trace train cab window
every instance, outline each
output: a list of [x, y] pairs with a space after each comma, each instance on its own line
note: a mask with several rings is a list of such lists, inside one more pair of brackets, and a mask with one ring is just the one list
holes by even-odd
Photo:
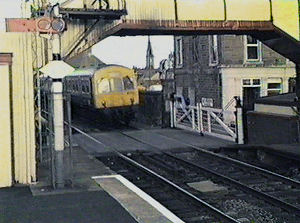
[[130, 90], [134, 89], [134, 84], [132, 80], [127, 76], [124, 78], [123, 77], [124, 89], [125, 90]]
[[98, 92], [99, 94], [108, 93], [110, 92], [110, 87], [108, 79], [103, 79], [97, 83], [98, 87]]
[[113, 78], [111, 79], [110, 80], [111, 91], [113, 92], [119, 92], [123, 91], [123, 87], [122, 80], [119, 78]]

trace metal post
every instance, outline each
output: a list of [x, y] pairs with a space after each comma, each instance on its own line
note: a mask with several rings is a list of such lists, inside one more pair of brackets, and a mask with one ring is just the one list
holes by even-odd
[[[54, 138], [55, 160], [55, 175], [56, 179], [55, 183], [57, 188], [63, 188], [65, 183], [64, 182], [64, 133], [63, 98], [63, 88], [62, 79], [54, 79], [52, 84], [53, 100], [53, 114]], [[61, 42], [59, 34], [54, 34], [52, 39], [53, 55], [53, 60], [61, 60]], [[54, 16], [59, 17], [59, 9], [58, 5], [53, 9]]]
[[174, 100], [173, 105], [173, 116], [174, 128], [178, 127], [177, 126], [177, 116], [176, 118], [177, 110], [176, 103]]
[[198, 118], [198, 130], [200, 134], [203, 134], [203, 117], [202, 104], [200, 103], [197, 104], [197, 108], [198, 116], [197, 114]]
[[63, 188], [64, 186], [64, 170], [63, 166], [64, 162], [63, 163], [64, 157], [64, 128], [63, 107], [63, 88], [62, 81], [60, 80], [54, 80], [52, 87], [53, 97], [53, 116], [54, 134], [54, 138], [55, 160], [55, 165], [56, 187], [59, 188]]
[[207, 111], [207, 122], [208, 128], [208, 132], [211, 133], [211, 122], [210, 111]]
[[192, 128], [194, 131], [195, 127], [195, 113], [194, 108], [190, 108], [192, 109]]
[[171, 128], [174, 128], [174, 118], [173, 115], [174, 117], [173, 106], [173, 101], [171, 100], [169, 101], [170, 105], [170, 120]]
[[47, 115], [48, 121], [48, 126], [49, 148], [48, 153], [50, 157], [49, 162], [50, 162], [49, 166], [51, 174], [51, 182], [52, 186], [55, 190], [56, 186], [55, 181], [55, 168], [54, 149], [54, 138], [53, 119], [53, 96], [49, 90], [48, 95]]
[[72, 126], [71, 109], [71, 99], [70, 95], [68, 95], [67, 100], [67, 108], [68, 124], [69, 140], [69, 160], [70, 174], [70, 178], [72, 184], [73, 182], [73, 162], [72, 157], [73, 147], [72, 130]]
[[298, 99], [298, 104], [297, 108], [298, 106], [298, 110], [300, 113], [300, 64], [296, 64], [296, 95]]
[[244, 135], [243, 118], [243, 112], [240, 98], [239, 97], [235, 97], [236, 103], [236, 113], [235, 111], [236, 117], [236, 133], [237, 137], [236, 142], [239, 144], [244, 144]]
[[[300, 114], [300, 63], [298, 64], [297, 62], [296, 67], [296, 89], [297, 103], [298, 101], [297, 106], [298, 114]], [[300, 116], [298, 119], [298, 137], [300, 141]]]

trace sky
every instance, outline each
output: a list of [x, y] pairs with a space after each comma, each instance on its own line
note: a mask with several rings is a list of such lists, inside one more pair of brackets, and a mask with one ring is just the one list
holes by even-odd
[[21, 15], [21, 5], [20, 7], [21, 0], [0, 0], [0, 31], [6, 30], [5, 29], [5, 25], [4, 18], [11, 18], [20, 17]]
[[[141, 68], [145, 67], [146, 63], [146, 53], [148, 42], [148, 36], [137, 36], [135, 37], [110, 37], [102, 41], [93, 47], [92, 53], [105, 63], [109, 63], [120, 64], [129, 67], [135, 66]], [[168, 56], [173, 50], [173, 36], [151, 36], [150, 38], [154, 56], [154, 66], [158, 68], [160, 60], [168, 58]]]
[[[106, 63], [110, 63], [123, 65], [129, 67], [135, 66], [141, 68], [145, 67], [146, 61], [146, 53], [148, 38], [147, 36], [137, 36], [135, 37], [109, 37], [94, 46], [92, 50], [93, 54], [101, 60]], [[160, 60], [168, 58], [168, 56], [173, 50], [173, 36], [151, 36], [151, 40], [154, 56], [154, 61], [155, 67], [158, 67]], [[16, 18], [21, 16], [21, 5], [20, 7], [21, 0], [0, 0], [0, 31], [4, 31], [5, 27], [4, 18]]]

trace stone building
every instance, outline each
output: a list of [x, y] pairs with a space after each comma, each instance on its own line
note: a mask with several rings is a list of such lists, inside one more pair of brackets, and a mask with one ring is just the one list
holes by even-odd
[[[259, 97], [284, 93], [289, 92], [289, 79], [295, 76], [295, 65], [254, 38], [250, 36], [240, 35], [213, 35], [207, 36], [180, 36], [174, 37], [175, 55], [175, 63], [176, 69], [175, 73], [176, 89], [176, 94], [182, 94], [185, 98], [189, 98], [191, 105], [201, 101], [204, 105], [219, 108], [225, 108], [232, 100], [234, 96], [240, 96], [244, 105], [247, 109], [251, 110], [254, 100]], [[235, 105], [231, 105], [229, 109], [233, 110]]]

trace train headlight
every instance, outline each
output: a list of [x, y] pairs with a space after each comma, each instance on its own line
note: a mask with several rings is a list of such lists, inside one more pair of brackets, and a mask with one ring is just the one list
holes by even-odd
[[103, 101], [102, 102], [103, 107], [107, 108], [106, 107], [106, 103], [107, 102]]

